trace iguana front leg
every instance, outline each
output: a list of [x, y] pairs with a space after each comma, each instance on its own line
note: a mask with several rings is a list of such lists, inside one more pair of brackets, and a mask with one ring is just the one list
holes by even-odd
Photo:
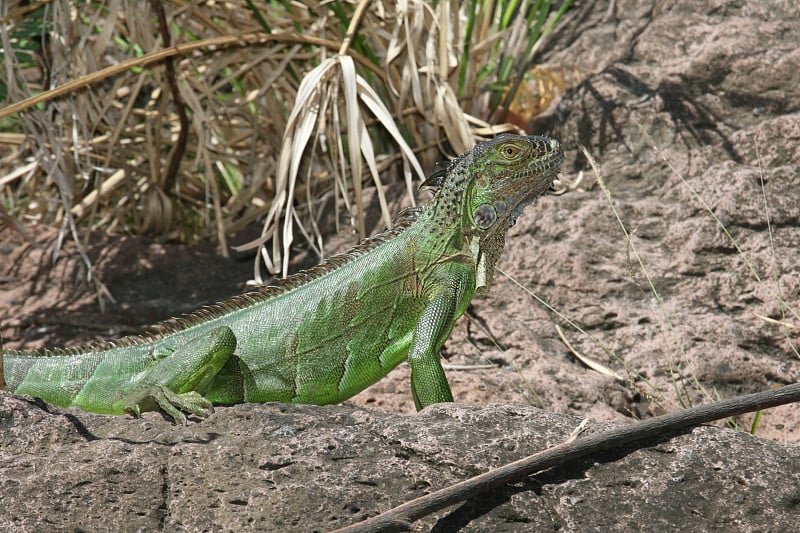
[[134, 384], [133, 388], [120, 402], [124, 410], [138, 416], [143, 408], [153, 402], [176, 422], [187, 423], [185, 413], [190, 413], [203, 418], [213, 411], [213, 405], [199, 391], [206, 391], [209, 384], [234, 353], [237, 341], [233, 332], [228, 326], [222, 326], [193, 339], [163, 359], [159, 363], [149, 370]]
[[467, 264], [453, 261], [447, 264], [434, 282], [435, 286], [429, 303], [423, 312], [416, 327], [408, 357], [411, 368], [411, 379], [412, 393], [417, 411], [434, 403], [452, 402], [453, 398], [447, 379], [441, 364], [439, 353], [449, 335], [456, 320], [465, 310], [475, 290], [475, 273]]

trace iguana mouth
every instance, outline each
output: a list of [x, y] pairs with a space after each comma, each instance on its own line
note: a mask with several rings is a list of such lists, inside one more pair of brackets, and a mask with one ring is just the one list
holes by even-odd
[[556, 145], [554, 150], [548, 159], [543, 163], [539, 162], [538, 168], [532, 168], [525, 170], [528, 173], [537, 175], [534, 186], [519, 196], [510, 200], [511, 212], [509, 219], [509, 227], [513, 226], [525, 207], [536, 202], [538, 198], [547, 194], [556, 192], [563, 187], [558, 177], [564, 158], [563, 151], [557, 141], [553, 141]]

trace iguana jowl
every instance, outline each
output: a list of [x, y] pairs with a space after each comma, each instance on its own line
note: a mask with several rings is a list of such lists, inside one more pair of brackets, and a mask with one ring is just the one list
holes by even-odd
[[5, 351], [4, 368], [8, 391], [36, 396], [59, 406], [72, 406], [96, 413], [123, 414], [159, 409], [185, 423], [184, 412], [204, 416], [213, 405], [272, 401], [327, 404], [343, 401], [376, 382], [405, 359], [410, 362], [412, 392], [417, 408], [453, 400], [438, 354], [458, 317], [464, 312], [474, 293], [488, 290], [495, 264], [503, 249], [506, 232], [525, 206], [550, 188], [564, 160], [560, 143], [548, 137], [504, 135], [475, 146], [426, 180], [425, 185], [437, 188], [429, 207], [405, 209], [396, 220], [393, 228], [310, 270], [291, 276], [275, 287], [268, 287], [227, 300], [162, 325], [163, 333], [144, 338], [132, 337], [85, 347], [48, 351]]

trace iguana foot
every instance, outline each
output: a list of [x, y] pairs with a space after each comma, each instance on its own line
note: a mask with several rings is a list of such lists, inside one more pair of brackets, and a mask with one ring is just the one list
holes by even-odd
[[185, 427], [187, 423], [186, 413], [205, 418], [214, 411], [212, 403], [194, 390], [184, 393], [176, 393], [167, 387], [160, 385], [155, 385], [151, 390], [138, 394], [134, 397], [129, 397], [124, 407], [125, 411], [130, 413], [139, 418], [143, 405], [154, 402], [159, 409], [171, 417], [175, 423], [181, 422]]

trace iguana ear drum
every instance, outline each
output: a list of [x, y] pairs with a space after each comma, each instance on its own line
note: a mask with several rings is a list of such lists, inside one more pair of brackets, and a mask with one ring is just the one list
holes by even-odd
[[480, 229], [485, 230], [491, 227], [497, 221], [497, 213], [493, 205], [487, 204], [480, 204], [473, 212], [473, 219], [476, 225]]

